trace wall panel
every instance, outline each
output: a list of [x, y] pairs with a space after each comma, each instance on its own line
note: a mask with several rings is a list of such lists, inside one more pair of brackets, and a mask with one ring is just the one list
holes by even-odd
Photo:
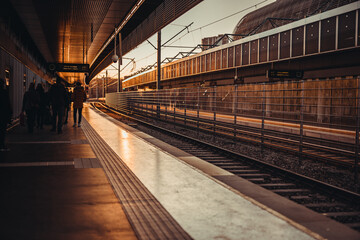
[[339, 18], [338, 43], [338, 47], [339, 49], [344, 48], [351, 47], [355, 46], [355, 27], [356, 10], [352, 12], [340, 15]]
[[310, 54], [317, 53], [319, 48], [319, 22], [317, 22], [310, 24], [306, 25], [306, 39], [305, 54]]
[[253, 40], [255, 41], [251, 41], [250, 50], [250, 63], [253, 64], [258, 63], [258, 55], [259, 41], [257, 40]]
[[335, 50], [335, 44], [336, 24], [336, 19], [337, 18], [333, 17], [321, 21], [321, 29], [320, 46], [320, 51], [323, 52], [333, 50]]
[[292, 30], [292, 57], [301, 56], [304, 54], [304, 46], [303, 48], [304, 41], [304, 27], [302, 26], [303, 27], [299, 27]]
[[243, 45], [242, 52], [242, 65], [248, 65], [249, 63], [249, 49], [250, 43], [248, 42], [243, 44], [241, 45]]
[[290, 56], [290, 31], [287, 31], [280, 33], [280, 59], [289, 58]]
[[270, 41], [269, 50], [269, 59], [270, 61], [275, 60], [279, 59], [278, 58], [278, 34], [274, 34], [276, 35], [273, 35], [269, 37]]

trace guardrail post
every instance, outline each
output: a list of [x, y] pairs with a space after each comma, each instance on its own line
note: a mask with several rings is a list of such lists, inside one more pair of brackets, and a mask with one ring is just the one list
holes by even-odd
[[[144, 103], [145, 107], [145, 116], [148, 117], [148, 104], [146, 103]], [[145, 98], [145, 96], [143, 97]], [[147, 99], [143, 99], [145, 100]]]
[[199, 138], [199, 116], [200, 100], [200, 85], [198, 88], [197, 104], [197, 135]]
[[149, 96], [147, 96], [145, 97], [146, 105], [145, 103], [146, 107], [146, 115], [147, 117], [151, 116], [150, 108], [149, 107], [148, 100]]
[[162, 88], [161, 85], [161, 30], [158, 31], [157, 40], [157, 90], [160, 90]]
[[[175, 98], [174, 104], [173, 113], [173, 121], [175, 124], [176, 118], [175, 120], [176, 108], [176, 104], [177, 102]], [[174, 123], [174, 127], [175, 129], [175, 125]], [[176, 96], [174, 97], [176, 98]]]
[[187, 111], [186, 104], [186, 87], [184, 90], [184, 123], [186, 127], [186, 119], [187, 121], [186, 116], [186, 109]]
[[96, 83], [96, 99], [100, 98], [99, 97], [99, 81], [97, 78]]
[[358, 77], [357, 80], [358, 89], [357, 90], [357, 110], [356, 125], [355, 144], [355, 157], [354, 172], [355, 170], [354, 177], [354, 181], [356, 188], [360, 188], [359, 183], [358, 176], [359, 166], [358, 168], [359, 162], [359, 137], [360, 119], [360, 77]]
[[262, 105], [262, 114], [261, 131], [261, 154], [263, 157], [264, 143], [264, 129], [265, 113], [266, 115], [265, 111], [266, 97], [266, 86], [264, 82], [263, 84], [263, 88]]
[[303, 163], [302, 162], [303, 152], [303, 124], [304, 106], [304, 81], [301, 81], [301, 94], [300, 111], [300, 131], [299, 136], [300, 134], [299, 145], [299, 164]]
[[215, 139], [216, 127], [216, 86], [214, 86], [213, 96], [214, 94], [213, 101], [213, 111], [214, 115], [213, 122], [214, 120], [213, 125], [213, 139]]
[[141, 107], [141, 111], [145, 111], [145, 116], [147, 114], [145, 110], [145, 109], [144, 105], [145, 107], [144, 100], [144, 94], [142, 94], [141, 97], [142, 99], [141, 104], [142, 102]]
[[158, 89], [156, 92], [157, 99], [156, 97], [156, 102], [157, 100], [156, 106], [157, 118], [160, 119], [160, 107], [161, 105], [159, 99], [159, 95], [160, 93]]
[[[165, 110], [165, 121], [167, 121], [167, 109], [168, 105], [167, 105], [169, 101], [168, 97], [167, 96], [167, 95], [165, 95], [166, 97], [164, 102]], [[166, 91], [166, 94], [169, 92], [167, 91]]]
[[237, 132], [237, 113], [238, 101], [237, 96], [238, 85], [235, 85], [235, 92], [233, 100], [234, 101], [233, 105], [234, 111], [233, 109], [234, 115], [234, 128], [233, 132], [234, 140], [234, 144], [236, 144], [237, 140], [236, 142]]

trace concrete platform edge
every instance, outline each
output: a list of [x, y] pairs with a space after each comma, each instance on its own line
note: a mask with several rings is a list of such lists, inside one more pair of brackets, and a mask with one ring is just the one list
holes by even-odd
[[[231, 191], [239, 195], [253, 204], [261, 208], [275, 216], [283, 220], [294, 227], [303, 232], [316, 239], [326, 239], [317, 233], [302, 225], [296, 222], [282, 214], [272, 209], [252, 198], [244, 194], [220, 180], [208, 173], [215, 170], [220, 167], [218, 167], [192, 155], [193, 161], [184, 161], [183, 158], [172, 154], [167, 151], [166, 148], [172, 149], [175, 147], [160, 140], [155, 141], [161, 143], [161, 147], [153, 141], [149, 141], [153, 137], [149, 138], [142, 138], [143, 134], [136, 134], [142, 132], [132, 127], [118, 121], [112, 118], [107, 116], [107, 119], [119, 126], [122, 127], [131, 134], [166, 153], [174, 157], [179, 161], [193, 169], [199, 173], [204, 175], [218, 184]], [[200, 161], [205, 165], [211, 164], [212, 166], [211, 170], [205, 168], [201, 169], [196, 167]], [[222, 172], [228, 172], [223, 174], [224, 176], [235, 175], [225, 170], [221, 169]], [[95, 110], [95, 112], [102, 114], [99, 110]], [[267, 192], [269, 190], [263, 189]], [[242, 180], [246, 181], [245, 179]]]

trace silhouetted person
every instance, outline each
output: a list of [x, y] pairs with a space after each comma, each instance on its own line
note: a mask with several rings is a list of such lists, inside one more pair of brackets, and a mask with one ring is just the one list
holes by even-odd
[[39, 107], [38, 107], [36, 115], [37, 125], [38, 128], [43, 129], [44, 119], [45, 111], [46, 113], [47, 99], [44, 90], [44, 89], [41, 83], [39, 83], [36, 88], [36, 92], [38, 96], [39, 100]]
[[35, 122], [35, 118], [37, 111], [39, 107], [39, 98], [35, 90], [35, 84], [33, 83], [31, 83], [27, 92], [25, 92], [23, 99], [23, 104], [22, 109], [23, 113], [24, 111], [26, 112], [27, 120], [27, 128], [29, 133], [32, 133], [33, 131], [34, 126]]
[[49, 91], [48, 91], [44, 93], [45, 100], [46, 102], [45, 106], [44, 119], [44, 124], [48, 125], [52, 125], [52, 115], [50, 106], [50, 102]]
[[6, 151], [10, 150], [6, 147], [5, 142], [6, 130], [7, 124], [11, 122], [12, 109], [10, 104], [10, 100], [8, 92], [5, 86], [5, 82], [4, 79], [0, 79], [0, 151]]
[[64, 124], [67, 124], [68, 122], [68, 113], [70, 109], [71, 101], [71, 91], [70, 93], [68, 89], [66, 89], [66, 93], [65, 106], [65, 111]]
[[52, 108], [52, 127], [51, 131], [56, 131], [56, 128], [58, 133], [62, 133], [63, 118], [65, 105], [66, 91], [64, 86], [61, 82], [61, 79], [58, 77], [55, 84], [50, 88], [49, 93], [49, 98]]
[[73, 108], [74, 112], [73, 113], [74, 123], [73, 127], [77, 126], [76, 125], [77, 115], [78, 112], [78, 124], [79, 128], [81, 126], [82, 110], [83, 106], [83, 102], [86, 101], [86, 94], [84, 88], [82, 87], [80, 82], [76, 82], [76, 86], [74, 89], [72, 96], [73, 104]]

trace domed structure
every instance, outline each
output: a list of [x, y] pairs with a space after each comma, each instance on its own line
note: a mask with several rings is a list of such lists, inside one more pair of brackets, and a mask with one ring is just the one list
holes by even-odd
[[264, 7], [254, 11], [248, 14], [242, 18], [234, 29], [233, 34], [241, 35], [234, 38], [238, 39], [244, 36], [251, 35], [268, 30], [309, 16], [326, 11], [357, 1], [358, 0], [301, 0], [303, 1], [295, 0], [277, 0], [277, 1]]

